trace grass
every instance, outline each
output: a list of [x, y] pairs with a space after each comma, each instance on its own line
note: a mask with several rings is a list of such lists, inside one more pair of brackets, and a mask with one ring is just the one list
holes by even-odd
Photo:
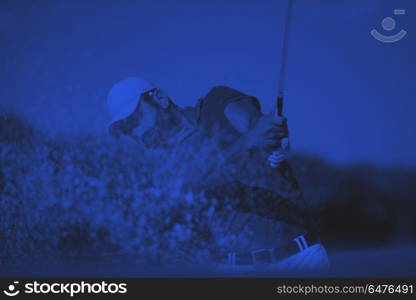
[[[216, 248], [226, 245], [229, 240], [214, 238], [210, 221], [217, 208], [217, 199], [207, 199], [203, 193], [185, 189], [175, 174], [182, 172], [158, 151], [143, 152], [127, 141], [115, 143], [107, 139], [93, 136], [71, 136], [64, 139], [51, 139], [42, 135], [16, 115], [7, 114], [2, 117], [0, 125], [0, 166], [0, 265], [15, 265], [46, 258], [67, 261], [115, 261], [119, 260], [159, 264], [176, 262], [195, 263], [209, 261]], [[321, 159], [298, 154], [292, 159], [294, 168], [310, 205], [320, 215], [323, 240], [328, 246], [365, 244], [386, 245], [398, 240], [414, 240], [416, 235], [416, 225], [411, 213], [415, 208], [415, 170], [399, 168], [380, 168], [363, 165], [340, 167], [332, 166]]]

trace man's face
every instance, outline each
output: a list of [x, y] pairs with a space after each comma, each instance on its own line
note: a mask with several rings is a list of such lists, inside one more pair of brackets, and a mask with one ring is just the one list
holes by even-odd
[[163, 109], [164, 109], [168, 108], [169, 104], [169, 98], [167, 95], [163, 90], [159, 89], [153, 89], [147, 93], [153, 101], [154, 103], [158, 105]]
[[133, 129], [129, 136], [133, 139], [137, 141], [141, 141], [143, 134], [156, 126], [157, 117], [159, 112], [159, 107], [145, 100], [146, 101], [141, 101], [139, 107], [138, 106], [139, 121]]
[[110, 129], [110, 134], [115, 137], [120, 137], [122, 134], [130, 137], [136, 141], [141, 141], [143, 134], [155, 128], [157, 124], [158, 115], [166, 113], [170, 103], [169, 98], [161, 89], [154, 89], [141, 95], [141, 100], [135, 111], [128, 117], [113, 124]]

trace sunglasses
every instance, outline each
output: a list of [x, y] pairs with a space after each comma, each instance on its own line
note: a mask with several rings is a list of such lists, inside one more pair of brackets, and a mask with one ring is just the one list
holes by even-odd
[[166, 98], [168, 98], [167, 97], [163, 90], [162, 90], [158, 88], [153, 88], [155, 89], [150, 90], [144, 94], [148, 96], [147, 98], [146, 96], [147, 101], [148, 101], [157, 106], [160, 108], [165, 109], [171, 104], [169, 102], [167, 107], [164, 105], [163, 104], [161, 99]]

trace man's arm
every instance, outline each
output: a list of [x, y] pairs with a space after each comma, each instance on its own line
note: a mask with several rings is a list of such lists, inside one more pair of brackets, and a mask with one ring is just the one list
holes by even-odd
[[235, 162], [251, 158], [251, 151], [253, 150], [269, 152], [271, 154], [268, 159], [270, 163], [277, 165], [286, 159], [286, 152], [282, 148], [281, 140], [286, 140], [288, 136], [287, 123], [285, 117], [278, 117], [270, 115], [264, 115], [259, 117], [253, 127], [243, 132], [239, 138], [230, 146], [223, 151], [224, 158], [228, 162]]
[[[259, 167], [269, 169], [272, 171], [269, 165], [268, 156], [281, 147], [280, 140], [288, 136], [287, 123], [285, 118], [271, 115], [264, 115], [261, 113], [260, 106], [254, 102], [252, 98], [244, 98], [228, 104], [224, 110], [224, 114], [230, 124], [236, 131], [240, 133], [233, 143], [225, 148], [221, 149], [219, 155], [220, 159], [216, 161], [217, 170], [224, 175], [239, 175], [238, 172], [249, 172], [250, 174]], [[270, 162], [276, 165], [287, 159], [284, 153], [276, 152], [270, 158]]]

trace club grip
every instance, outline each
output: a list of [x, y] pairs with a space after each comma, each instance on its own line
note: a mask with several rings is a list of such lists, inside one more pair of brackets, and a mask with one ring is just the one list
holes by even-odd
[[279, 96], [277, 99], [277, 114], [278, 116], [282, 116], [283, 112], [283, 97]]
[[[283, 98], [282, 96], [278, 96], [277, 101], [277, 114], [278, 116], [282, 116], [283, 112]], [[279, 166], [272, 164], [274, 163], [269, 162], [270, 167], [272, 168], [276, 168]]]

